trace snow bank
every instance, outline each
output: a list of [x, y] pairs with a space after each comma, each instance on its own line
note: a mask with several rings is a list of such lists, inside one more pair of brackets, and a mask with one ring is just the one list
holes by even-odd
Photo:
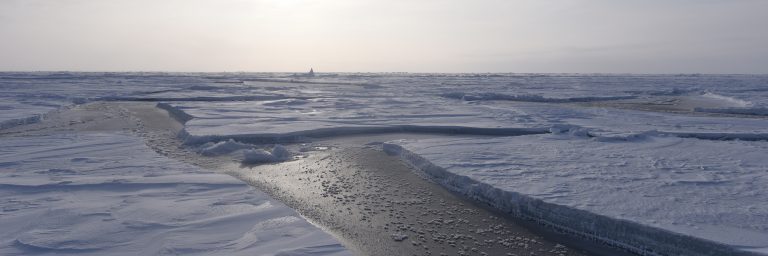
[[563, 232], [606, 243], [644, 255], [752, 255], [742, 250], [765, 251], [768, 247], [768, 176], [765, 171], [768, 163], [764, 156], [768, 146], [761, 142], [715, 141], [646, 135], [641, 139], [603, 141], [599, 139], [562, 133], [556, 134], [498, 138], [467, 138], [394, 141], [383, 144], [384, 151], [399, 157], [447, 188], [486, 203], [520, 218], [530, 220]]

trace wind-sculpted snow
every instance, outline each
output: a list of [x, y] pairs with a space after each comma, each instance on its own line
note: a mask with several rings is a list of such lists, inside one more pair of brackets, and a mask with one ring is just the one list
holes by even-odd
[[[186, 132], [194, 137], [228, 137], [232, 135], [271, 138], [323, 134], [386, 130], [390, 131], [396, 126], [500, 128], [545, 128], [560, 124], [571, 124], [589, 128], [600, 134], [631, 134], [651, 130], [692, 133], [719, 132], [745, 133], [762, 132], [768, 125], [767, 120], [705, 116], [677, 115], [663, 112], [668, 110], [693, 112], [696, 107], [734, 107], [748, 101], [755, 106], [762, 104], [761, 93], [747, 90], [766, 83], [766, 78], [759, 76], [649, 76], [547, 75], [522, 74], [516, 75], [437, 75], [339, 74], [333, 76], [314, 78], [288, 76], [273, 78], [253, 78], [232, 76], [233, 80], [245, 81], [241, 84], [211, 84], [188, 87], [200, 90], [169, 91], [151, 95], [134, 96], [133, 100], [166, 101], [170, 105], [158, 105], [165, 108], [171, 105], [182, 121], [187, 121]], [[473, 97], [505, 98], [509, 100], [483, 100], [457, 101], [453, 98], [467, 98], [467, 94]], [[356, 83], [377, 84], [376, 90]], [[725, 81], [733, 84], [726, 88], [717, 86]], [[298, 80], [318, 83], [290, 83]], [[575, 107], [584, 103], [587, 107]]]
[[605, 136], [618, 135], [628, 135], [650, 131], [655, 131], [679, 134], [705, 134], [710, 133], [733, 134], [761, 134], [768, 133], [768, 119], [760, 118], [748, 118], [729, 116], [717, 116], [668, 113], [661, 111], [647, 111], [600, 106], [588, 107], [576, 107], [546, 104], [522, 104], [515, 102], [495, 102], [490, 104], [483, 104], [489, 109], [484, 114], [502, 117], [508, 117], [509, 122], [527, 125], [551, 126], [561, 124], [575, 125], [581, 127], [587, 128], [595, 135]]
[[768, 132], [768, 119], [759, 119], [686, 115], [603, 107], [579, 107], [545, 104], [525, 104], [517, 102], [491, 102], [479, 104], [453, 104], [436, 100], [415, 102], [405, 98], [375, 99], [343, 99], [325, 98], [309, 100], [299, 100], [291, 99], [256, 102], [218, 102], [214, 103], [182, 102], [161, 105], [187, 124], [183, 136], [190, 145], [230, 139], [253, 143], [280, 143], [301, 141], [308, 137], [324, 137], [354, 134], [391, 133], [400, 132], [464, 134], [506, 136], [546, 132], [551, 127], [564, 124], [574, 125], [588, 129], [595, 136], [626, 136], [649, 131], [695, 138], [712, 139], [716, 137], [727, 139], [763, 140]]
[[[696, 246], [724, 251], [722, 244], [765, 252], [766, 194], [764, 155], [768, 131], [768, 121], [764, 113], [768, 105], [768, 75], [613, 75], [591, 74], [485, 74], [317, 73], [314, 77], [285, 73], [0, 73], [0, 130], [45, 119], [45, 113], [61, 107], [95, 101], [132, 101], [155, 102], [186, 126], [179, 136], [202, 154], [213, 156], [228, 155], [258, 164], [291, 159], [274, 155], [274, 145], [301, 142], [320, 137], [388, 133], [453, 134], [457, 139], [414, 141], [388, 145], [389, 151], [401, 146], [401, 155], [433, 169], [435, 177], [451, 181], [445, 185], [492, 203], [502, 209], [513, 209], [544, 224], [639, 251], [670, 250], [668, 241], [688, 241], [692, 245], [681, 250], [695, 250]], [[18, 247], [56, 247], [56, 243], [42, 243], [32, 235], [17, 240]], [[4, 184], [22, 190], [59, 189], [58, 184]], [[47, 175], [68, 175], [70, 170], [47, 170]], [[282, 252], [325, 251], [321, 246]], [[589, 234], [590, 227], [610, 227], [615, 229]], [[464, 135], [485, 135], [489, 138], [468, 138]], [[2, 169], [17, 162], [0, 163]], [[583, 225], [568, 228], [569, 223]]]
[[612, 140], [607, 142], [585, 136], [575, 136], [570, 133], [513, 137], [437, 139], [395, 141], [385, 144], [385, 150], [401, 157], [449, 188], [490, 203], [496, 207], [524, 218], [532, 219], [581, 235], [606, 241], [618, 246], [641, 253], [655, 252], [664, 255], [731, 255], [730, 248], [765, 252], [768, 246], [768, 161], [765, 157], [768, 147], [764, 142], [724, 141], [712, 141], [648, 135], [629, 140]]
[[421, 101], [405, 98], [323, 98], [307, 100], [290, 99], [254, 102], [225, 102], [209, 103], [185, 102], [171, 103], [173, 113], [177, 113], [185, 120], [187, 115], [193, 118], [186, 123], [186, 134], [190, 143], [208, 142], [213, 138], [232, 138], [241, 141], [246, 138], [251, 138], [249, 143], [259, 139], [280, 141], [293, 140], [299, 137], [322, 137], [351, 134], [406, 132], [436, 132], [462, 134], [470, 134], [477, 133], [491, 135], [517, 134], [529, 130], [536, 130], [536, 124], [528, 127], [498, 121], [492, 117], [483, 118], [477, 114], [485, 112], [483, 107], [470, 105], [457, 107], [450, 103], [431, 101]]
[[155, 153], [145, 146], [139, 138], [109, 134], [72, 134], [29, 137], [6, 137], [0, 139], [0, 214], [0, 255], [57, 254], [114, 255], [149, 255], [172, 254], [197, 255], [346, 255], [350, 254], [335, 239], [302, 219], [291, 209], [232, 177], [217, 173], [206, 172], [196, 167], [171, 160]]
[[[768, 85], [768, 78], [764, 76], [736, 75], [594, 75], [560, 74], [380, 74], [371, 73], [320, 74], [315, 77], [298, 76], [284, 73], [41, 73], [0, 73], [0, 87], [5, 105], [0, 105], [0, 120], [16, 120], [44, 113], [62, 106], [101, 100], [154, 101], [165, 102], [197, 102], [204, 105], [210, 102], [260, 102], [292, 99], [310, 102], [306, 108], [294, 110], [309, 116], [312, 110], [332, 110], [316, 104], [323, 101], [340, 109], [348, 109], [358, 111], [345, 113], [340, 118], [380, 115], [382, 119], [397, 110], [420, 110], [424, 113], [436, 114], [455, 108], [465, 115], [475, 115], [486, 112], [481, 108], [467, 108], [463, 105], [494, 105], [503, 103], [472, 102], [458, 103], [440, 96], [457, 92], [461, 95], [478, 96], [529, 102], [571, 103], [652, 98], [663, 96], [705, 95], [714, 100], [748, 103], [757, 108], [766, 106], [768, 91], [760, 89]], [[516, 123], [538, 119], [536, 112], [529, 114], [510, 111]], [[235, 106], [220, 106], [218, 110], [241, 110]], [[447, 120], [451, 122], [467, 122], [467, 120]], [[394, 114], [411, 114], [406, 111]], [[510, 124], [497, 125], [506, 127]]]

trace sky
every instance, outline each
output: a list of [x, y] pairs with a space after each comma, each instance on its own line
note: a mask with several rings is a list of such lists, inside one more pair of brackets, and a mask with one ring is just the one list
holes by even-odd
[[585, 73], [768, 73], [768, 0], [394, 0], [18, 0], [0, 0], [0, 71], [224, 71], [283, 72], [307, 71], [311, 67], [320, 72], [516, 72]]

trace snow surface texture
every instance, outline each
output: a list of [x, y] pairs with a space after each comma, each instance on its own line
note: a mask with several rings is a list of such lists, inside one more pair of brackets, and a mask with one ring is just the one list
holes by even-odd
[[[203, 145], [211, 155], [240, 153], [245, 158], [273, 161], [271, 150], [242, 149], [237, 143], [287, 143], [315, 137], [361, 134], [407, 132], [506, 136], [531, 135], [509, 138], [469, 139], [459, 139], [451, 142], [421, 141], [390, 144], [390, 150], [403, 146], [402, 154], [434, 165], [436, 175], [459, 175], [466, 178], [452, 185], [456, 190], [465, 191], [472, 189], [461, 185], [483, 183], [477, 186], [501, 194], [486, 194], [486, 199], [503, 200], [507, 192], [558, 207], [559, 211], [573, 215], [550, 216], [549, 222], [565, 219], [578, 221], [604, 220], [625, 232], [595, 234], [596, 238], [626, 245], [637, 239], [630, 234], [643, 229], [652, 233], [662, 229], [766, 253], [765, 206], [766, 168], [757, 155], [766, 155], [765, 144], [768, 139], [768, 120], [764, 117], [768, 102], [768, 75], [584, 75], [562, 74], [316, 74], [315, 78], [274, 73], [186, 74], [127, 73], [1, 73], [0, 87], [9, 103], [0, 113], [2, 119], [26, 118], [53, 108], [91, 100], [131, 100], [156, 102], [186, 125], [182, 134], [188, 144]], [[428, 144], [442, 148], [447, 154], [429, 155], [429, 148], [417, 148]], [[617, 184], [632, 189], [632, 193], [616, 189]], [[41, 94], [39, 89], [51, 87], [53, 93]], [[509, 167], [526, 160], [530, 166]], [[447, 166], [440, 157], [456, 160]], [[572, 176], [569, 168], [579, 168]], [[619, 153], [610, 158], [609, 151]], [[42, 108], [40, 102], [51, 102]]]
[[[448, 140], [429, 139], [391, 142], [384, 147], [390, 153], [399, 155], [415, 166], [460, 192], [487, 200], [496, 196], [494, 189], [512, 193], [491, 203], [499, 204], [518, 215], [524, 213], [534, 216], [546, 213], [546, 208], [533, 210], [525, 209], [533, 198], [552, 205], [563, 206], [697, 237], [749, 250], [764, 251], [768, 248], [768, 185], [768, 146], [765, 142], [713, 141], [672, 137], [643, 136], [627, 141], [607, 141], [563, 133], [545, 135], [475, 139], [459, 138]], [[613, 225], [593, 225], [589, 217], [577, 218], [567, 217], [553, 218], [545, 219], [565, 227], [604, 237], [616, 237]], [[664, 236], [651, 233], [650, 238]], [[677, 244], [674, 249], [681, 249], [684, 245]], [[642, 248], [643, 242], [633, 245]]]
[[156, 154], [144, 145], [138, 137], [109, 134], [81, 134], [32, 137], [16, 137], [0, 139], [0, 216], [0, 255], [52, 254], [119, 255], [162, 255], [169, 254], [200, 255], [346, 255], [350, 254], [335, 239], [307, 222], [289, 208], [230, 176], [202, 171], [195, 167], [168, 159]]

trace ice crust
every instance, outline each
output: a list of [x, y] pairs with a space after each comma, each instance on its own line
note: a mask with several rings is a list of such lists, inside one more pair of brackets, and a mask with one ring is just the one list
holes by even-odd
[[135, 137], [111, 134], [71, 134], [31, 137], [9, 137], [0, 139], [0, 217], [0, 255], [52, 254], [105, 255], [150, 255], [173, 254], [198, 255], [349, 255], [348, 251], [329, 235], [304, 220], [290, 208], [234, 178], [223, 174], [207, 172], [156, 154]]

